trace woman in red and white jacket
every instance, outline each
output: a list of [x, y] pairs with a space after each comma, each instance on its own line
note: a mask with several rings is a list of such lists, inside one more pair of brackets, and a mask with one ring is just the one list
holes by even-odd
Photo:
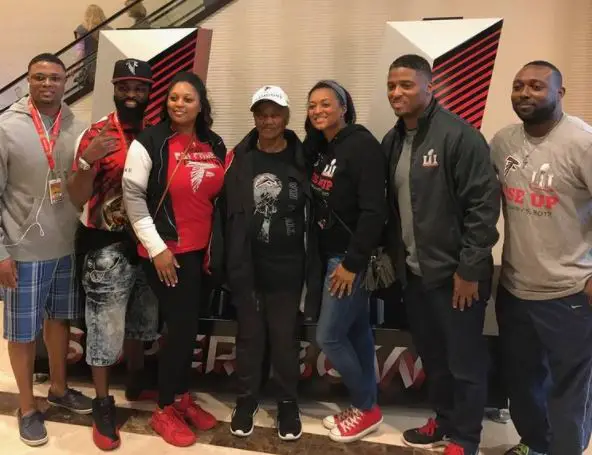
[[[140, 242], [139, 252], [149, 283], [157, 296], [167, 330], [166, 341], [159, 363], [159, 394], [158, 407], [151, 418], [151, 426], [169, 443], [176, 446], [189, 446], [197, 440], [187, 422], [201, 430], [211, 429], [216, 423], [215, 418], [197, 405], [188, 393], [192, 356], [197, 330], [202, 270], [211, 236], [215, 200], [223, 186], [226, 150], [222, 139], [211, 130], [212, 120], [206, 89], [200, 78], [193, 73], [183, 72], [175, 75], [167, 92], [162, 122], [143, 131], [131, 145], [126, 159], [123, 185], [125, 206], [135, 233]], [[181, 399], [175, 402], [175, 395], [182, 393]]]

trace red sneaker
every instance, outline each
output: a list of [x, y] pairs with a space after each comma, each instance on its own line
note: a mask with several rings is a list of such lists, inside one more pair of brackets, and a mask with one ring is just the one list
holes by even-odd
[[181, 416], [191, 423], [194, 427], [201, 431], [206, 431], [215, 427], [218, 422], [214, 416], [203, 409], [194, 401], [189, 393], [185, 393], [180, 400], [175, 403], [175, 408]]
[[375, 405], [370, 411], [363, 411], [352, 407], [350, 412], [346, 418], [338, 423], [330, 432], [329, 436], [333, 441], [340, 442], [351, 442], [359, 440], [378, 429], [383, 420], [379, 406]]
[[464, 448], [454, 443], [449, 443], [446, 447], [444, 451], [444, 455], [470, 455], [465, 452]]
[[337, 426], [339, 422], [345, 420], [349, 415], [352, 411], [353, 407], [349, 407], [337, 414], [331, 415], [324, 418], [322, 424], [326, 429], [331, 430]]
[[159, 434], [166, 442], [174, 446], [181, 447], [186, 447], [192, 445], [196, 442], [197, 437], [187, 425], [182, 417], [177, 411], [173, 405], [170, 405], [161, 410], [157, 408], [152, 415], [150, 423], [155, 432]]

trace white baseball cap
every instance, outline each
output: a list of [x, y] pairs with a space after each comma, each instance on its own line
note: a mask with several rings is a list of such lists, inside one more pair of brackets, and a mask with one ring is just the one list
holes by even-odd
[[270, 101], [275, 103], [283, 107], [289, 107], [289, 99], [287, 95], [280, 87], [276, 86], [265, 86], [261, 88], [253, 95], [250, 109], [253, 110], [256, 104], [262, 101]]

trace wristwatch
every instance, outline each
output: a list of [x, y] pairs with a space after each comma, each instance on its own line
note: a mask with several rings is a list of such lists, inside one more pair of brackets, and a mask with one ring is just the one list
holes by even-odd
[[87, 171], [91, 169], [92, 165], [88, 163], [88, 162], [81, 157], [78, 160], [78, 167], [83, 171]]

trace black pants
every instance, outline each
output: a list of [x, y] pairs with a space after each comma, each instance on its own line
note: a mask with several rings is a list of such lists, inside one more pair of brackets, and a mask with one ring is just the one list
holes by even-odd
[[592, 428], [592, 307], [583, 293], [557, 299], [541, 301], [520, 300], [500, 285], [496, 300], [496, 311], [503, 354], [503, 370], [509, 394], [511, 416], [522, 442], [537, 452], [553, 455], [581, 455], [588, 445]]
[[301, 294], [297, 292], [276, 292], [274, 293], [258, 293], [254, 296], [236, 296], [236, 302], [238, 319], [237, 350], [237, 374], [239, 382], [239, 396], [245, 397], [249, 396], [257, 400], [262, 381], [263, 364], [267, 340], [269, 343], [271, 363], [274, 378], [280, 390], [277, 398], [278, 402], [297, 399], [297, 388], [300, 374], [299, 363], [299, 346], [297, 336], [297, 323]]
[[486, 305], [484, 301], [473, 302], [472, 306], [461, 311], [452, 307], [453, 284], [451, 279], [449, 284], [433, 289], [425, 289], [421, 278], [409, 273], [408, 284], [404, 291], [404, 295], [413, 341], [425, 369], [430, 402], [436, 413], [436, 421], [450, 439], [464, 447], [467, 452], [476, 450], [480, 442], [482, 423], [487, 396], [488, 352], [483, 332]]
[[166, 341], [159, 357], [159, 407], [163, 407], [172, 404], [177, 393], [183, 393], [189, 391], [189, 385], [193, 352], [195, 346], [198, 329], [199, 309], [199, 300], [202, 274], [203, 250], [175, 255], [180, 266], [177, 270], [178, 284], [174, 287], [168, 287], [160, 281], [153, 264], [147, 260], [141, 260], [149, 283], [159, 302], [160, 313], [167, 328]]

